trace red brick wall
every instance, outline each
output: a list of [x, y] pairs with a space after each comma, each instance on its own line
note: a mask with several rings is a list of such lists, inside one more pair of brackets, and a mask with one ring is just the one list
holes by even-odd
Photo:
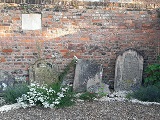
[[[103, 64], [104, 70], [104, 75], [103, 77], [105, 81], [112, 80], [114, 79], [115, 62], [117, 57], [119, 53], [129, 48], [135, 49], [141, 53], [144, 57], [144, 64], [145, 68], [148, 64], [155, 62], [156, 58], [160, 52], [160, 22], [155, 11], [147, 12], [148, 11], [143, 11], [109, 10], [95, 9], [97, 10], [90, 9], [86, 9], [82, 10], [78, 9], [71, 9], [67, 12], [53, 12], [53, 10], [43, 10], [42, 15], [42, 30], [26, 31], [22, 30], [21, 15], [22, 12], [20, 10], [10, 9], [1, 9], [0, 14], [0, 68], [6, 71], [10, 71], [14, 75], [19, 77], [24, 76], [24, 79], [28, 74], [28, 67], [35, 62], [38, 58], [39, 52], [42, 58], [50, 59], [54, 62], [58, 63], [63, 69], [64, 65], [71, 61], [74, 55], [81, 59], [93, 59]], [[56, 55], [56, 59], [52, 58]]]

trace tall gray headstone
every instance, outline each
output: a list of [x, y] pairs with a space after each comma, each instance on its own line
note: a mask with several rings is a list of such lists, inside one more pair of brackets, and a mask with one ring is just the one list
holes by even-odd
[[49, 63], [44, 60], [38, 60], [40, 61], [36, 61], [31, 67], [30, 65], [29, 74], [29, 78], [30, 82], [36, 82], [40, 84], [51, 84], [57, 81], [58, 79], [58, 74], [57, 70], [58, 70], [57, 66]]
[[73, 86], [74, 91], [79, 92], [83, 92], [87, 91], [92, 92], [97, 92], [100, 86], [101, 86], [102, 76], [103, 68], [102, 70], [102, 65], [100, 65], [98, 64], [93, 61], [87, 60], [83, 60], [79, 59], [77, 62], [76, 66], [75, 75]]
[[115, 91], [124, 91], [135, 90], [141, 86], [142, 81], [143, 65], [143, 57], [135, 51], [131, 49], [126, 51], [121, 55], [119, 55], [116, 61], [115, 75], [114, 88]]

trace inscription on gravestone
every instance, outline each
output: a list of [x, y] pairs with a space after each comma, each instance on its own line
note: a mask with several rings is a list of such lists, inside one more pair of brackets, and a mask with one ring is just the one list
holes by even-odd
[[30, 66], [29, 73], [29, 79], [31, 82], [35, 82], [34, 81], [39, 83], [40, 84], [50, 84], [56, 82], [58, 79], [58, 74], [57, 70], [58, 70], [57, 66], [55, 66], [45, 61], [41, 60], [36, 62], [35, 63], [34, 65]]
[[74, 91], [79, 92], [83, 92], [87, 91], [92, 92], [97, 92], [98, 88], [101, 86], [102, 76], [103, 68], [102, 70], [102, 65], [100, 65], [92, 61], [86, 60], [81, 60], [79, 59], [76, 66], [75, 75], [73, 86]]
[[116, 62], [115, 75], [114, 87], [115, 91], [123, 91], [127, 90], [127, 91], [131, 90], [135, 90], [141, 86], [142, 80], [143, 64], [143, 57], [136, 52], [137, 51], [132, 50], [128, 50], [126, 51], [121, 55], [119, 55]]

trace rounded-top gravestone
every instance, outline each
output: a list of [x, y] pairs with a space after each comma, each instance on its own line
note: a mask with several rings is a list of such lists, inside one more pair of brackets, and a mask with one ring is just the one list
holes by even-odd
[[134, 50], [130, 49], [126, 51], [121, 55], [119, 55], [116, 61], [115, 75], [114, 88], [115, 91], [127, 91], [134, 90], [138, 89], [141, 85], [142, 81], [143, 65], [143, 57], [138, 53]]
[[29, 78], [30, 82], [36, 82], [40, 84], [51, 84], [57, 81], [58, 79], [58, 74], [57, 70], [58, 70], [57, 66], [45, 61], [46, 60], [38, 60], [40, 61], [36, 61], [31, 67], [30, 65], [29, 74]]

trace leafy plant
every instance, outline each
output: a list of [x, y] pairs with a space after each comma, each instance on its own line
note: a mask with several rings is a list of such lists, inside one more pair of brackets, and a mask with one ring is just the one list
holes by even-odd
[[49, 86], [57, 92], [60, 92], [61, 87], [67, 87], [68, 88], [67, 92], [64, 93], [64, 96], [66, 97], [61, 98], [61, 99], [60, 103], [55, 107], [61, 108], [59, 107], [67, 107], [72, 105], [76, 102], [74, 101], [75, 97], [74, 98], [75, 94], [72, 89], [72, 86], [71, 85], [67, 85], [63, 86], [61, 85], [61, 81], [58, 82], [51, 85]]
[[16, 98], [20, 97], [21, 96], [23, 95], [21, 94], [26, 94], [29, 90], [28, 85], [26, 84], [19, 84], [15, 85], [11, 87], [11, 86], [6, 88], [6, 90], [4, 92], [3, 96], [6, 102], [9, 103], [16, 103]]
[[96, 97], [97, 99], [97, 94], [95, 93], [85, 92], [79, 96], [79, 99], [90, 101], [93, 101]]
[[149, 85], [153, 85], [157, 83], [158, 82], [160, 82], [160, 62], [159, 64], [160, 60], [160, 55], [158, 58], [158, 62], [154, 64], [148, 66], [146, 70], [145, 71], [147, 74], [147, 78], [145, 78], [144, 83], [146, 86]]
[[23, 94], [21, 97], [17, 98], [17, 102], [21, 104], [23, 108], [24, 107], [27, 107], [28, 105], [33, 106], [38, 105], [46, 107], [44, 108], [63, 107], [68, 106], [73, 104], [74, 102], [72, 100], [73, 97], [71, 93], [70, 95], [71, 89], [70, 91], [70, 86], [61, 86], [60, 83], [56, 83], [52, 85], [52, 87], [47, 86], [49, 85], [40, 85], [37, 83], [32, 83], [29, 87], [29, 92], [26, 93], [28, 94]]
[[153, 85], [149, 85], [151, 86], [143, 87], [142, 87], [138, 90], [132, 93], [129, 93], [127, 96], [128, 99], [133, 98], [135, 98], [142, 101], [156, 102], [160, 102], [160, 89], [157, 87]]
[[66, 94], [65, 92], [64, 95], [65, 97], [62, 98], [61, 101], [56, 107], [61, 108], [59, 107], [64, 107], [73, 106], [71, 105], [75, 104], [75, 96], [74, 98], [75, 94], [72, 90], [72, 87], [70, 86]]
[[68, 73], [71, 68], [71, 67], [75, 67], [75, 64], [77, 60], [74, 58], [66, 67], [63, 71], [64, 72], [60, 73], [59, 78], [59, 80], [61, 83], [64, 78]]
[[132, 98], [133, 94], [134, 93], [128, 93], [126, 96], [126, 98], [130, 100]]
[[97, 95], [98, 98], [100, 98], [107, 95], [108, 94], [104, 92], [104, 86], [103, 86], [99, 88]]
[[155, 86], [160, 89], [160, 82], [158, 82], [153, 86]]

